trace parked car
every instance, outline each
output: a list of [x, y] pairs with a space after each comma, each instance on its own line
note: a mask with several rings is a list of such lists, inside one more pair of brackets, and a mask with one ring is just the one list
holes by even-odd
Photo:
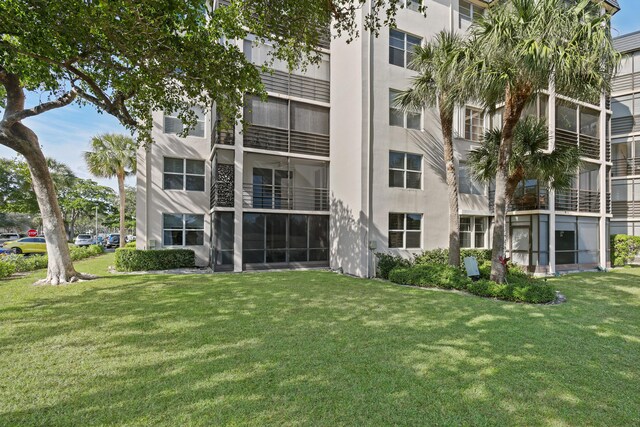
[[118, 247], [120, 246], [120, 238], [119, 234], [109, 234], [107, 238], [105, 243], [105, 247], [107, 248]]
[[102, 236], [97, 236], [96, 240], [96, 244], [99, 245], [104, 246], [105, 242], [105, 238]]
[[16, 233], [3, 233], [1, 234], [0, 235], [0, 247], [2, 247], [4, 243], [11, 241], [17, 240], [26, 236]]
[[12, 250], [0, 247], [0, 259], [3, 256], [7, 256], [13, 253], [13, 251]]
[[126, 243], [132, 242], [136, 241], [136, 236], [134, 235], [127, 235], [126, 238]]
[[76, 238], [74, 244], [79, 247], [87, 246], [95, 244], [96, 242], [92, 235], [88, 234], [79, 234]]
[[14, 253], [19, 254], [42, 254], [46, 253], [46, 243], [44, 237], [25, 237], [14, 241], [7, 242], [3, 245], [5, 249], [12, 249]]

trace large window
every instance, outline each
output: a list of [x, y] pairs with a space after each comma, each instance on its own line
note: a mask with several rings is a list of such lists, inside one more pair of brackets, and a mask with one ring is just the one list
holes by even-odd
[[422, 215], [415, 213], [389, 213], [388, 248], [413, 249], [417, 249], [421, 248], [421, 231]]
[[390, 36], [389, 47], [389, 63], [395, 65], [402, 67], [411, 68], [410, 63], [414, 56], [415, 52], [415, 47], [421, 45], [421, 38], [403, 32], [396, 29], [390, 29], [389, 38]]
[[390, 89], [389, 92], [389, 122], [391, 126], [397, 126], [412, 129], [421, 130], [421, 123], [422, 115], [420, 111], [404, 111], [395, 105], [396, 100], [400, 93], [398, 90]]
[[465, 118], [464, 129], [465, 139], [470, 140], [476, 142], [481, 142], [483, 137], [484, 129], [484, 117], [482, 110], [476, 108], [466, 107], [465, 110]]
[[421, 189], [421, 184], [422, 156], [417, 154], [390, 151], [389, 156], [389, 186], [392, 187], [404, 188]]
[[168, 190], [205, 191], [205, 165], [203, 160], [196, 160], [164, 157], [163, 189]]
[[483, 9], [477, 5], [465, 0], [459, 0], [459, 27], [463, 29], [463, 25], [467, 25], [474, 19], [483, 13]]
[[243, 216], [243, 264], [255, 264], [317, 262], [326, 263], [329, 259], [329, 217], [325, 215], [301, 215], [246, 213]]
[[459, 192], [463, 194], [484, 195], [484, 186], [472, 179], [470, 170], [469, 166], [465, 163], [460, 162], [458, 168], [459, 188]]
[[[179, 134], [183, 132], [184, 126], [182, 121], [175, 112], [164, 112], [164, 134]], [[196, 115], [197, 121], [195, 127], [190, 129], [187, 136], [201, 137], [205, 137], [205, 120], [204, 122], [205, 115], [204, 111], [200, 108], [195, 107], [190, 110]]]
[[163, 216], [163, 246], [195, 246], [204, 244], [204, 215], [186, 214], [177, 214], [165, 213]]
[[460, 217], [460, 248], [486, 248], [486, 233], [487, 229], [486, 224], [486, 218], [482, 217]]
[[244, 119], [253, 125], [284, 129], [291, 127], [291, 130], [307, 133], [323, 135], [329, 135], [329, 109], [321, 106], [293, 101], [286, 100], [273, 97], [269, 97], [267, 102], [262, 101], [259, 97], [247, 97], [245, 102]]

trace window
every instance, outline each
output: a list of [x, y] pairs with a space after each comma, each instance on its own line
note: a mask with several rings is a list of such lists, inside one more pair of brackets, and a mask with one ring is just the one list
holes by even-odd
[[[164, 117], [164, 134], [179, 134], [183, 132], [184, 126], [182, 121], [176, 112], [165, 112]], [[189, 130], [188, 136], [201, 137], [205, 137], [205, 124], [204, 120], [205, 112], [200, 108], [195, 107], [190, 110], [197, 116], [197, 122], [195, 127]]]
[[422, 38], [414, 36], [395, 29], [390, 29], [389, 54], [389, 63], [395, 65], [412, 69], [409, 65], [414, 56], [415, 47], [420, 45]]
[[184, 214], [163, 214], [163, 246], [195, 246], [204, 244], [204, 215]]
[[481, 142], [483, 137], [484, 129], [484, 119], [483, 115], [482, 110], [469, 107], [465, 107], [465, 122], [464, 127], [465, 135], [465, 139], [476, 142]]
[[397, 90], [391, 89], [389, 91], [389, 122], [391, 126], [397, 126], [409, 129], [421, 130], [421, 122], [422, 116], [421, 112], [417, 112], [409, 111], [405, 112], [394, 105], [395, 101], [401, 92]]
[[290, 128], [294, 131], [323, 135], [329, 135], [329, 108], [305, 103], [270, 97], [267, 102], [262, 101], [259, 97], [247, 97], [245, 102], [244, 117], [247, 121], [253, 125], [284, 129]]
[[411, 10], [419, 12], [422, 5], [422, 0], [404, 0], [404, 4], [405, 8]]
[[413, 249], [419, 249], [421, 246], [421, 227], [422, 215], [413, 213], [389, 213], [388, 248]]
[[421, 185], [422, 156], [415, 154], [389, 151], [389, 187], [420, 189]]
[[482, 8], [468, 1], [464, 0], [459, 0], [459, 27], [462, 28], [463, 24], [467, 25], [473, 20], [482, 15], [484, 11]]
[[203, 160], [196, 160], [164, 157], [163, 189], [169, 190], [205, 191], [205, 166]]
[[486, 218], [482, 217], [460, 217], [460, 248], [485, 248], [485, 238], [487, 229], [486, 226]]
[[459, 190], [461, 194], [484, 195], [484, 186], [481, 184], [473, 180], [471, 176], [471, 172], [469, 168], [466, 164], [461, 162], [458, 168], [459, 186]]

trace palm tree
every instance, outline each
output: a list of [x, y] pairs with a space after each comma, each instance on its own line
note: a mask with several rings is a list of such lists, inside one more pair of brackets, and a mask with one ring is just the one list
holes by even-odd
[[495, 208], [491, 279], [500, 282], [504, 282], [505, 270], [499, 259], [504, 255], [504, 242], [507, 182], [515, 128], [527, 103], [541, 90], [551, 89], [579, 99], [591, 99], [609, 89], [610, 81], [619, 57], [612, 44], [608, 14], [602, 12], [600, 3], [589, 0], [567, 2], [563, 0], [505, 0], [488, 9], [486, 14], [475, 21], [470, 30], [471, 41], [468, 48], [469, 55], [474, 55], [464, 75], [465, 82], [475, 88], [476, 94], [490, 109], [503, 102], [504, 106], [503, 122], [497, 160], [495, 182]]
[[104, 134], [92, 138], [91, 145], [93, 151], [85, 152], [84, 154], [85, 160], [91, 173], [97, 177], [111, 178], [116, 177], [118, 182], [119, 200], [119, 223], [120, 247], [124, 247], [126, 231], [125, 226], [125, 208], [126, 204], [125, 187], [124, 181], [126, 176], [134, 174], [136, 170], [136, 155], [137, 145], [133, 138], [119, 134]]
[[[534, 180], [555, 190], [561, 190], [570, 188], [581, 163], [577, 147], [559, 146], [551, 152], [544, 152], [548, 147], [549, 140], [548, 129], [545, 122], [534, 117], [528, 117], [518, 122], [514, 130], [512, 152], [509, 158], [505, 198], [507, 207], [512, 204], [518, 185], [528, 180]], [[495, 178], [498, 165], [497, 161], [502, 139], [502, 129], [496, 128], [485, 133], [483, 143], [480, 147], [470, 152], [468, 158], [474, 179], [480, 182], [489, 183]], [[505, 227], [504, 241], [509, 242], [508, 227]]]
[[449, 265], [460, 266], [460, 250], [459, 231], [460, 227], [458, 203], [458, 183], [454, 157], [453, 136], [453, 128], [454, 110], [456, 106], [464, 103], [468, 97], [459, 77], [462, 72], [465, 58], [465, 42], [459, 35], [446, 31], [440, 31], [432, 41], [423, 46], [416, 47], [414, 58], [411, 63], [411, 67], [419, 72], [418, 76], [413, 79], [411, 88], [402, 92], [396, 101], [397, 105], [406, 110], [422, 109], [424, 107], [438, 107], [444, 146], [444, 158], [449, 200]]

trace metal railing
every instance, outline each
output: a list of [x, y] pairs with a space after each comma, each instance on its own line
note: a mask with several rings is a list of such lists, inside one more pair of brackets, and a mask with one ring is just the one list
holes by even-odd
[[556, 192], [555, 203], [555, 207], [557, 211], [566, 211], [581, 212], [600, 213], [600, 191], [582, 190], [571, 189], [569, 190], [561, 190]]
[[248, 147], [268, 150], [306, 154], [328, 157], [330, 152], [329, 136], [283, 129], [251, 124], [244, 133], [244, 146]]
[[556, 147], [578, 147], [581, 156], [596, 159], [600, 159], [600, 142], [599, 138], [583, 134], [558, 128], [555, 128], [555, 143]]
[[234, 207], [234, 182], [229, 182], [213, 181], [210, 191], [210, 208], [219, 207]]
[[575, 132], [557, 128], [555, 130], [555, 143], [556, 147], [578, 147], [578, 134]]
[[613, 160], [612, 165], [612, 174], [614, 177], [621, 176], [636, 175], [640, 174], [640, 158], [629, 158], [625, 159], [619, 159]]
[[640, 217], [640, 202], [626, 201], [614, 201], [610, 204], [612, 205], [611, 211], [614, 217]]
[[314, 211], [329, 211], [329, 190], [325, 188], [302, 187], [281, 185], [259, 184], [243, 184], [243, 207], [257, 209], [309, 210]]
[[[530, 185], [523, 188], [519, 187], [507, 209], [509, 211], [519, 211], [534, 210], [549, 209], [548, 201], [549, 195], [547, 188], [536, 185]], [[495, 190], [490, 190], [488, 198], [489, 200], [489, 208], [492, 213], [494, 210]]]

